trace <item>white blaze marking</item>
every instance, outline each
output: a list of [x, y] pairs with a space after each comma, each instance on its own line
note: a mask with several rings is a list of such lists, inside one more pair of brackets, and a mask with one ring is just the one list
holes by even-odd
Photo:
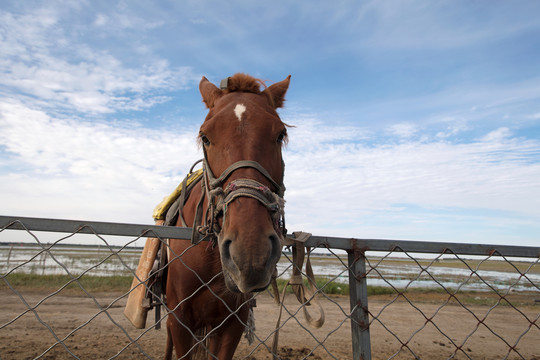
[[242, 104], [237, 104], [234, 110], [234, 112], [239, 121], [242, 121], [242, 115], [246, 110], [246, 106]]

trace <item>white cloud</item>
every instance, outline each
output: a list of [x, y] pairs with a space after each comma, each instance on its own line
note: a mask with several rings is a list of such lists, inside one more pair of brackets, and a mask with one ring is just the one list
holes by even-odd
[[[310, 149], [318, 146], [322, 143], [355, 142], [363, 140], [367, 140], [369, 136], [369, 132], [364, 128], [356, 126], [330, 125], [314, 117], [307, 115], [297, 115], [289, 115], [289, 118], [283, 119], [286, 123], [292, 125], [290, 132], [295, 134], [295, 142], [287, 145], [294, 149]], [[311, 138], [316, 134], [316, 139]]]
[[129, 7], [125, 7], [127, 8], [113, 9], [106, 15], [104, 14], [97, 14], [93, 24], [98, 27], [106, 27], [107, 32], [108, 31], [134, 30], [132, 29], [141, 30], [150, 30], [158, 28], [164, 25], [164, 21], [160, 20], [152, 20], [137, 15], [130, 11]]
[[[495, 130], [475, 142], [460, 144], [433, 140], [396, 142], [391, 138], [367, 145], [367, 132], [359, 128], [323, 125], [314, 118], [292, 119], [297, 127], [290, 129], [290, 143], [285, 151], [286, 177], [287, 222], [290, 230], [307, 230], [314, 233], [340, 236], [403, 237], [419, 238], [432, 237], [434, 232], [419, 232], [427, 227], [446, 222], [461, 223], [468, 211], [480, 211], [484, 214], [468, 221], [492, 222], [487, 226], [496, 227], [505, 222], [510, 227], [519, 223], [531, 227], [540, 217], [540, 186], [539, 141], [514, 138], [505, 128]], [[191, 165], [200, 155], [195, 139], [197, 128], [164, 134], [153, 130], [58, 119], [19, 103], [4, 102], [0, 104], [0, 145], [6, 155], [0, 165], [11, 169], [0, 175], [3, 212], [17, 215], [149, 223], [153, 207], [177, 185]], [[484, 213], [488, 211], [514, 215], [499, 220]], [[409, 212], [408, 206], [424, 208], [423, 216]], [[486, 231], [482, 240], [495, 241], [492, 232]], [[455, 236], [456, 229], [440, 236], [447, 240], [444, 236]], [[447, 209], [453, 209], [454, 214], [444, 215]]]
[[[27, 96], [27, 101], [33, 101], [37, 97], [42, 105], [44, 100], [50, 108], [65, 108], [86, 113], [109, 113], [121, 110], [140, 110], [169, 99], [159, 94], [165, 90], [181, 89], [193, 84], [199, 77], [193, 74], [190, 67], [172, 67], [167, 60], [150, 55], [135, 67], [130, 67], [106, 50], [97, 50], [89, 47], [77, 37], [67, 33], [65, 29], [56, 25], [62, 18], [62, 14], [52, 8], [44, 9], [40, 8], [23, 15], [15, 15], [5, 12], [0, 12], [0, 33], [5, 35], [0, 37], [0, 46], [3, 50], [0, 56], [1, 85], [11, 94], [20, 93]], [[104, 24], [108, 18], [100, 13], [95, 20], [99, 24]], [[128, 27], [129, 20], [124, 19], [121, 23]], [[132, 19], [137, 24], [141, 19]]]
[[98, 15], [97, 13], [94, 23], [94, 25], [99, 27], [107, 24], [109, 20], [107, 15], [100, 13]]
[[540, 78], [536, 77], [504, 84], [480, 85], [468, 85], [462, 84], [451, 86], [440, 91], [427, 94], [412, 93], [401, 97], [396, 96], [389, 99], [382, 99], [371, 101], [366, 104], [352, 105], [348, 111], [353, 116], [344, 116], [353, 121], [365, 123], [368, 130], [381, 132], [390, 130], [401, 131], [408, 131], [407, 124], [411, 126], [410, 131], [417, 129], [417, 136], [422, 136], [425, 131], [434, 131], [440, 139], [446, 139], [482, 128], [487, 129], [506, 127], [514, 131], [518, 129], [536, 126], [534, 115], [540, 101]]
[[410, 123], [397, 123], [399, 124], [394, 124], [389, 126], [388, 128], [388, 132], [393, 135], [397, 136], [400, 138], [410, 138], [416, 134], [417, 134], [418, 130], [419, 130], [417, 125]]
[[[386, 232], [398, 236], [399, 228], [391, 219], [394, 215], [404, 220], [408, 215], [400, 212], [398, 204], [405, 204], [433, 210], [433, 215], [445, 209], [458, 209], [462, 212], [475, 211], [500, 212], [532, 219], [536, 223], [540, 217], [540, 197], [530, 195], [540, 193], [540, 160], [540, 142], [536, 140], [525, 140], [511, 137], [507, 129], [502, 128], [492, 132], [478, 141], [461, 144], [434, 140], [418, 142], [410, 141], [397, 144], [388, 139], [373, 145], [352, 144], [348, 143], [332, 144], [324, 141], [325, 135], [315, 131], [308, 136], [312, 146], [302, 149], [294, 146], [298, 136], [293, 128], [290, 133], [290, 151], [286, 152], [286, 177], [289, 223], [292, 228], [309, 228], [318, 233], [361, 234], [374, 227], [362, 221], [373, 216], [386, 219], [390, 228]], [[379, 226], [377, 236], [382, 232]]]
[[503, 141], [508, 138], [512, 135], [510, 130], [506, 127], [502, 127], [500, 128], [490, 132], [484, 136], [481, 140], [485, 142], [499, 142]]
[[176, 186], [182, 175], [200, 155], [196, 143], [197, 129], [188, 129], [180, 133], [169, 132], [164, 137], [162, 132], [139, 127], [127, 128], [96, 123], [78, 122], [53, 118], [41, 111], [31, 109], [21, 104], [0, 102], [0, 148], [5, 148], [6, 160], [2, 161], [4, 166], [9, 165], [11, 169], [1, 175], [3, 212], [35, 216], [74, 218], [76, 214], [86, 219], [96, 219], [116, 221], [148, 222], [153, 208], [161, 199]]
[[457, 116], [446, 116], [440, 119], [432, 119], [431, 122], [434, 123], [439, 123], [444, 126], [443, 130], [436, 133], [436, 137], [440, 139], [444, 139], [452, 137], [457, 135], [465, 131], [470, 130], [470, 128], [463, 116], [455, 117]]
[[[390, 49], [400, 56], [403, 49], [449, 49], [486, 43], [539, 27], [533, 11], [518, 22], [510, 18], [523, 15], [523, 10], [507, 13], [499, 11], [507, 5], [494, 5], [478, 24], [470, 16], [473, 12], [455, 4], [447, 14], [443, 3], [420, 4], [400, 1], [390, 4], [373, 1], [330, 11], [325, 6], [291, 5], [292, 12], [281, 6], [254, 5], [264, 17], [244, 17], [245, 23], [231, 20], [253, 12], [251, 7], [235, 8], [220, 4], [209, 10], [202, 2], [172, 4], [167, 9], [152, 5], [105, 7], [102, 13], [88, 3], [53, 3], [11, 13], [0, 9], [0, 168], [0, 196], [5, 213], [32, 216], [81, 218], [93, 220], [148, 222], [154, 205], [177, 185], [192, 162], [200, 156], [195, 144], [196, 128], [164, 134], [135, 123], [113, 123], [113, 113], [128, 110], [142, 111], [175, 98], [174, 90], [189, 87], [201, 78], [189, 67], [175, 64], [193, 64], [216, 73], [245, 66], [252, 71], [277, 71], [302, 64], [303, 81], [320, 71], [323, 79], [334, 77], [320, 93], [341, 94], [345, 100], [338, 106], [327, 101], [327, 113], [355, 114], [344, 122], [361, 122], [365, 126], [345, 125], [315, 116], [295, 114], [284, 120], [298, 127], [290, 129], [290, 142], [286, 151], [287, 219], [290, 229], [346, 236], [379, 235], [402, 237], [416, 224], [442, 224], [441, 228], [450, 229], [471, 211], [482, 212], [473, 221], [523, 225], [532, 229], [531, 223], [539, 224], [539, 141], [516, 138], [515, 134], [538, 119], [539, 80], [524, 73], [509, 83], [489, 84], [471, 78], [469, 85], [446, 81], [455, 74], [446, 72], [426, 85], [432, 89], [435, 82], [441, 91], [423, 92], [407, 91], [408, 98], [377, 96], [388, 89], [400, 90], [398, 78], [394, 88], [384, 87], [384, 80], [364, 102], [354, 91], [349, 91], [356, 101], [349, 101], [341, 88], [350, 71], [383, 73], [384, 66], [370, 68], [369, 57], [373, 54], [379, 62], [377, 49]], [[276, 24], [293, 18], [302, 20], [285, 30], [288, 36], [268, 38]], [[308, 33], [324, 34], [325, 44], [324, 56], [311, 56], [320, 53], [320, 43], [298, 42]], [[301, 102], [304, 90], [312, 101], [318, 102], [313, 89], [298, 90]], [[412, 61], [432, 61], [429, 52], [411, 57]], [[368, 76], [363, 86], [370, 87], [378, 83]], [[162, 117], [182, 115], [178, 107]], [[276, 66], [275, 52], [285, 56]], [[343, 61], [343, 69], [335, 66], [337, 57]], [[399, 119], [390, 126], [384, 119]], [[464, 73], [458, 72], [455, 78], [458, 83]], [[447, 56], [460, 56], [450, 50]]]

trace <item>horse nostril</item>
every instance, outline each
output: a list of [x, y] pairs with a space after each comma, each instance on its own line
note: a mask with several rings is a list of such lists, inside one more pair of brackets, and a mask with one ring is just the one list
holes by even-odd
[[274, 234], [273, 234], [269, 236], [269, 239], [273, 247], [277, 247], [279, 245], [279, 241], [278, 237]]
[[281, 245], [280, 240], [276, 234], [271, 234], [269, 237], [269, 238], [271, 245], [271, 252], [272, 256], [276, 256], [279, 257], [281, 252]]
[[230, 253], [230, 247], [232, 243], [232, 240], [228, 239], [227, 239], [225, 240], [224, 240], [221, 251], [222, 251], [222, 254], [225, 259], [229, 259], [231, 258]]

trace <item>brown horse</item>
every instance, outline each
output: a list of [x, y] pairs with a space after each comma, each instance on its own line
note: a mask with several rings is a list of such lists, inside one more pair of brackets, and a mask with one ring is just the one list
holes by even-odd
[[[165, 358], [170, 360], [173, 345], [178, 358], [191, 359], [198, 346], [208, 353], [208, 358], [231, 359], [247, 323], [251, 293], [263, 290], [269, 285], [275, 266], [281, 256], [281, 241], [285, 231], [283, 213], [283, 175], [282, 146], [287, 137], [286, 127], [275, 110], [282, 107], [291, 76], [260, 91], [262, 82], [248, 75], [237, 74], [222, 82], [221, 90], [203, 77], [199, 86], [203, 100], [210, 112], [200, 128], [199, 139], [205, 155], [201, 185], [195, 187], [185, 202], [176, 225], [193, 226], [195, 235], [193, 241], [170, 239], [168, 276], [166, 290], [167, 306], [170, 310], [167, 322], [168, 341]], [[201, 235], [211, 240], [198, 242]]]

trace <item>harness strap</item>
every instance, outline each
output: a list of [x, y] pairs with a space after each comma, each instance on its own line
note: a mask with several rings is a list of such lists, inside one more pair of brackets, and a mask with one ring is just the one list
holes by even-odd
[[278, 195], [282, 197], [284, 196], [285, 188], [283, 184], [283, 177], [285, 168], [282, 160], [282, 169], [283, 167], [282, 177], [279, 184], [275, 181], [265, 168], [257, 162], [252, 160], [241, 160], [236, 162], [232, 164], [224, 170], [220, 176], [216, 178], [208, 163], [208, 159], [206, 151], [206, 148], [203, 147], [203, 152], [204, 156], [203, 163], [206, 174], [207, 173], [209, 181], [208, 185], [210, 189], [212, 189], [221, 186], [226, 179], [235, 171], [239, 169], [248, 167], [256, 169], [259, 172], [274, 186]]
[[276, 192], [282, 196], [284, 192], [283, 185], [278, 184], [270, 175], [267, 170], [258, 163], [258, 162], [250, 160], [241, 160], [234, 163], [230, 166], [216, 179], [207, 163], [206, 165], [206, 169], [208, 173], [210, 181], [209, 184], [211, 188], [215, 188], [221, 186], [226, 179], [235, 171], [241, 168], [253, 168], [260, 172], [263, 176], [269, 180], [272, 185], [276, 188]]
[[[311, 233], [299, 232], [294, 232], [294, 238], [286, 236], [285, 245], [292, 245], [293, 263], [293, 269], [291, 278], [284, 287], [281, 296], [279, 295], [276, 278], [277, 274], [272, 278], [272, 287], [274, 291], [274, 299], [280, 308], [272, 345], [272, 354], [274, 359], [279, 359], [278, 355], [278, 347], [280, 324], [287, 288], [290, 285], [303, 310], [304, 316], [308, 324], [315, 328], [319, 328], [325, 323], [325, 315], [322, 306], [317, 299], [318, 295], [314, 276], [310, 260], [310, 248], [304, 245], [305, 241], [311, 237]], [[320, 313], [318, 320], [313, 318], [305, 307], [313, 304], [317, 305]], [[307, 253], [306, 272], [308, 282], [308, 286], [304, 285], [301, 271], [303, 266], [305, 253]]]
[[[179, 205], [180, 205], [178, 213], [178, 217], [180, 218], [182, 226], [184, 227], [188, 227], [187, 226], [183, 213], [182, 209], [186, 199], [186, 192], [188, 191], [185, 191], [181, 193], [179, 200]], [[187, 176], [183, 181], [183, 188], [185, 189], [187, 186]]]
[[[225, 216], [228, 205], [238, 197], [250, 197], [259, 201], [267, 208], [270, 213], [278, 234], [282, 238], [286, 233], [284, 215], [284, 203], [283, 196], [285, 189], [282, 176], [279, 184], [273, 179], [265, 168], [256, 161], [248, 160], [241, 160], [229, 165], [217, 179], [213, 173], [208, 163], [206, 150], [203, 146], [203, 179], [201, 183], [202, 189], [201, 197], [197, 205], [192, 235], [192, 243], [196, 244], [205, 239], [210, 238], [215, 247], [221, 229], [218, 220], [221, 215]], [[252, 179], [238, 179], [233, 181], [223, 190], [223, 183], [236, 170], [247, 167], [255, 169], [263, 175], [272, 185], [276, 190], [276, 192], [271, 191], [268, 187]], [[203, 214], [204, 198], [207, 197], [207, 207], [206, 214]], [[284, 165], [282, 160], [283, 170]]]
[[201, 228], [202, 226], [202, 219], [203, 205], [206, 194], [205, 188], [205, 184], [206, 178], [205, 180], [204, 175], [201, 184], [202, 188], [201, 195], [197, 204], [196, 211], [192, 228], [192, 236], [191, 240], [193, 244], [198, 244], [201, 240], [201, 233], [203, 232]]
[[180, 219], [183, 227], [188, 227], [188, 226], [184, 218], [182, 209], [191, 191], [197, 182], [201, 180], [202, 177], [198, 178], [198, 179], [188, 186], [188, 179], [193, 172], [196, 165], [203, 161], [200, 159], [193, 164], [188, 174], [184, 179], [182, 185], [183, 191], [182, 191], [178, 200], [179, 207], [178, 208], [178, 216]]

